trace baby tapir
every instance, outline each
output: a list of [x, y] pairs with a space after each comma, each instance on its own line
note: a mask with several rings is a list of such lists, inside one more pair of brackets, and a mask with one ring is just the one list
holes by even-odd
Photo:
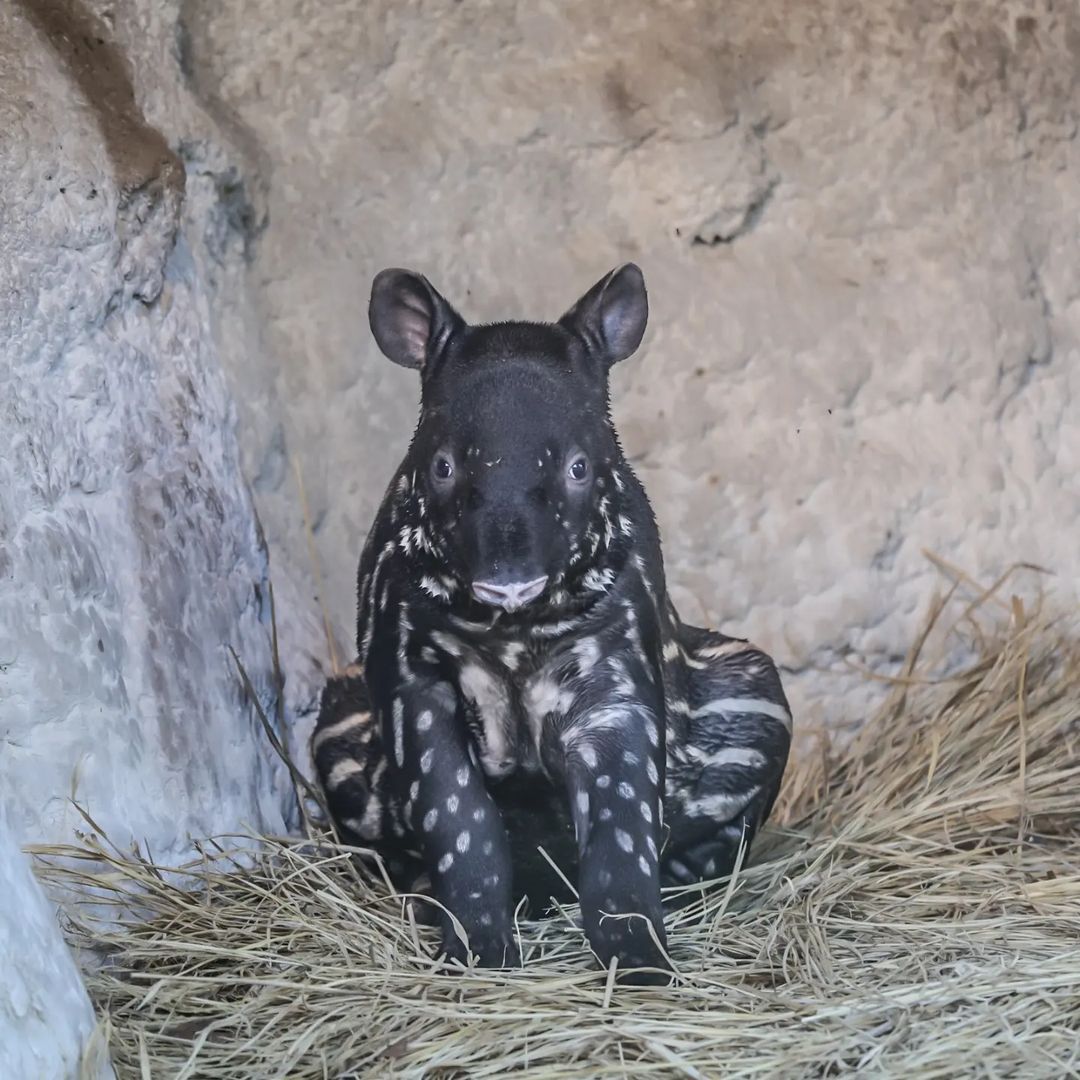
[[543, 898], [558, 885], [538, 845], [577, 880], [585, 933], [601, 962], [630, 970], [631, 981], [654, 981], [668, 969], [660, 888], [727, 874], [773, 806], [789, 751], [791, 715], [773, 662], [750, 643], [682, 623], [667, 595], [658, 530], [644, 490], [623, 456], [609, 410], [609, 368], [635, 351], [647, 325], [647, 298], [641, 271], [630, 263], [605, 276], [556, 323], [467, 324], [423, 276], [398, 269], [384, 270], [374, 280], [369, 312], [374, 339], [390, 360], [421, 372], [421, 415], [408, 452], [389, 486], [364, 548], [359, 567], [358, 660], [350, 671], [328, 683], [312, 749], [332, 814], [347, 839], [380, 851], [405, 889], [423, 878], [440, 907], [443, 951], [453, 959], [468, 956], [452, 919], [457, 918], [479, 963], [496, 966], [517, 962], [512, 923], [515, 899], [524, 893]]

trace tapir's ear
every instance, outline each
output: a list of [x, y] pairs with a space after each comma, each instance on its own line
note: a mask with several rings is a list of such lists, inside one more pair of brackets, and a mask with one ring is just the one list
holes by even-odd
[[439, 352], [455, 329], [463, 326], [463, 321], [450, 305], [422, 275], [405, 270], [393, 268], [382, 271], [374, 278], [369, 306], [370, 327], [380, 349], [389, 359], [402, 366], [421, 370], [427, 361]]
[[646, 326], [648, 314], [647, 296], [642, 272], [636, 264], [627, 263], [609, 273], [588, 291], [560, 320], [561, 324], [582, 335], [591, 346], [602, 353], [610, 365], [631, 355], [641, 342]]

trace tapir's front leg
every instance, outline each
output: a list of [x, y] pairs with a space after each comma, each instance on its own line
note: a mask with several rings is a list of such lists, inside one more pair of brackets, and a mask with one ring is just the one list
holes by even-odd
[[[660, 896], [659, 852], [664, 774], [662, 705], [653, 702], [651, 687], [646, 686], [638, 700], [618, 691], [600, 698], [590, 694], [571, 715], [559, 739], [564, 754], [563, 765], [579, 847], [579, 891], [585, 932], [594, 951], [605, 965], [617, 957], [619, 969], [669, 968]], [[667, 982], [667, 975], [639, 971], [626, 979], [631, 983]]]
[[512, 931], [511, 864], [507, 832], [469, 747], [456, 692], [446, 681], [412, 674], [380, 708], [392, 780], [405, 823], [419, 843], [431, 881], [434, 898], [447, 910], [439, 914], [443, 950], [448, 957], [465, 961], [468, 951], [452, 925], [451, 913], [465, 929], [469, 947], [483, 966], [506, 966], [519, 961]]

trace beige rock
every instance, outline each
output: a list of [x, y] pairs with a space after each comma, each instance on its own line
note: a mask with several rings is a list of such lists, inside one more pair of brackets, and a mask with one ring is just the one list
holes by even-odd
[[553, 316], [610, 265], [631, 257], [645, 268], [653, 320], [643, 351], [615, 373], [616, 415], [663, 523], [669, 576], [683, 613], [756, 638], [783, 662], [803, 724], [859, 718], [867, 687], [830, 673], [845, 656], [887, 670], [905, 650], [939, 575], [922, 553], [929, 548], [988, 582], [1019, 559], [1055, 569], [1053, 587], [1067, 602], [1076, 599], [1080, 376], [1078, 91], [1080, 12], [1062, 4], [952, 4], [926, 0], [868, 0], [803, 5], [766, 1], [609, 4], [218, 3], [198, 0], [184, 10], [202, 92], [225, 104], [272, 164], [268, 228], [257, 248], [250, 283], [272, 369], [234, 369], [245, 457], [272, 550], [304, 566], [302, 522], [284, 459], [302, 463], [327, 580], [326, 600], [343, 642], [351, 639], [353, 567], [375, 507], [412, 430], [418, 387], [379, 356], [366, 330], [365, 303], [371, 276], [386, 264], [420, 268], [471, 317]]

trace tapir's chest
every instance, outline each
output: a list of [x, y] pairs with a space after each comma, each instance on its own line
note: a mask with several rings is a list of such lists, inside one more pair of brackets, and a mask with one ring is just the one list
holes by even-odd
[[466, 648], [458, 659], [456, 681], [465, 716], [484, 772], [497, 780], [519, 769], [533, 773], [544, 771], [542, 747], [552, 730], [564, 723], [580, 688], [574, 686], [573, 674], [560, 651], [543, 658], [526, 661], [523, 655], [475, 648]]
[[485, 775], [498, 780], [518, 770], [545, 774], [545, 751], [555, 749], [562, 734], [579, 721], [587, 720], [588, 705], [609, 698], [625, 703], [636, 699], [638, 688], [632, 675], [633, 664], [627, 663], [628, 655], [640, 657], [640, 646], [634, 645], [629, 654], [626, 636], [619, 627], [586, 634], [541, 647], [534, 645], [453, 642], [453, 673], [465, 719]]

